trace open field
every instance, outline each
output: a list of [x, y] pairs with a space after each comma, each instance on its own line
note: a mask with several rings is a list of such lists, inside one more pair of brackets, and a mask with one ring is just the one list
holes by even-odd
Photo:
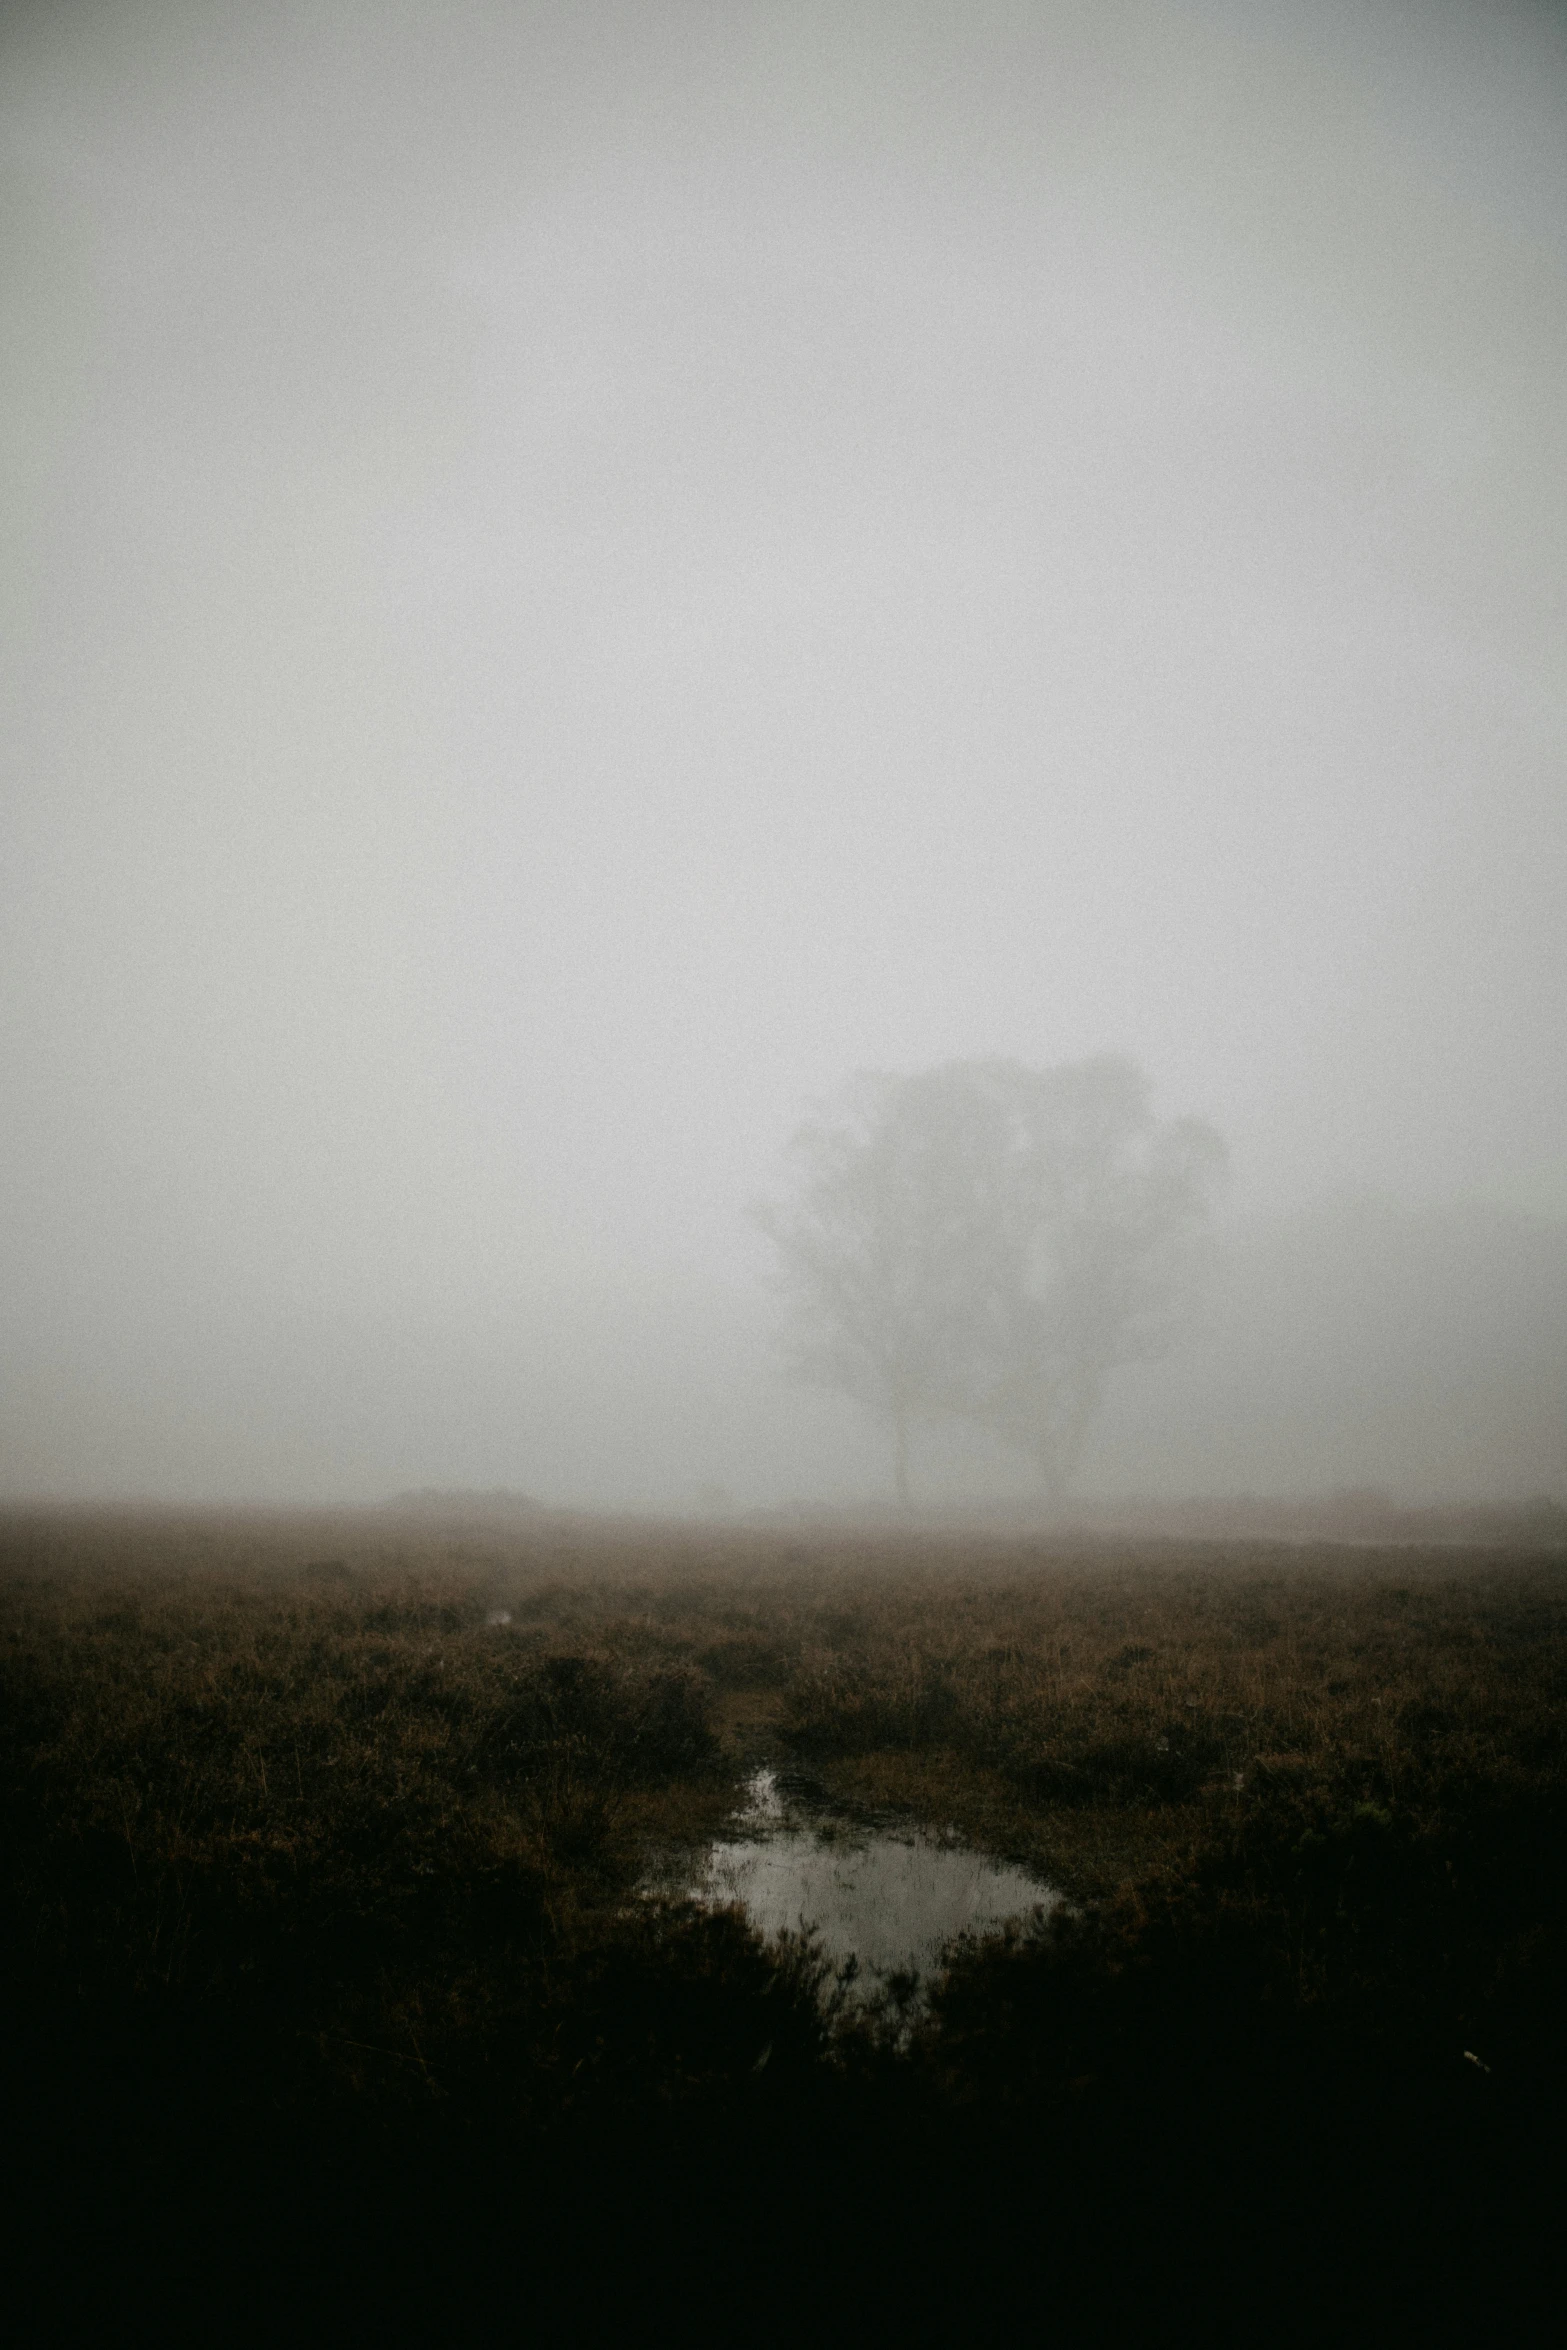
[[[794, 2287], [844, 2222], [891, 2267], [938, 2222], [953, 2255], [923, 2290], [973, 2295], [1019, 2260], [1048, 2268], [1058, 2301], [1164, 2294], [1175, 2250], [1218, 2338], [1252, 2338], [1239, 2311], [1288, 2272], [1301, 2311], [1371, 2268], [1382, 2282], [1339, 2313], [1339, 2335], [1425, 2323], [1469, 2289], [1542, 2285], [1561, 2170], [1553, 2121], [1567, 2078], [1567, 1560], [1559, 1549], [1470, 1551], [636, 1526], [557, 1518], [457, 1527], [406, 1515], [173, 1517], [14, 1514], [0, 1530], [6, 1964], [11, 2012], [29, 2020], [8, 2054], [46, 2200], [131, 2193], [117, 2275], [139, 2245], [147, 2296], [188, 2289], [190, 2213], [200, 2208], [207, 2252], [269, 2213], [273, 2268], [363, 2296], [372, 2203], [384, 2261], [406, 2260], [411, 2195], [429, 2278], [477, 2218], [543, 2291], [546, 2244], [578, 2243], [592, 2216], [646, 2229], [641, 2260], [756, 2263], [790, 2230]], [[1064, 1885], [1073, 1909], [1053, 1932], [961, 1954], [909, 2044], [862, 2022], [831, 2030], [810, 1950], [764, 1950], [740, 1921], [641, 1895], [651, 1861], [718, 1833], [748, 1762], [789, 1758], [846, 1801], [950, 1826]]]

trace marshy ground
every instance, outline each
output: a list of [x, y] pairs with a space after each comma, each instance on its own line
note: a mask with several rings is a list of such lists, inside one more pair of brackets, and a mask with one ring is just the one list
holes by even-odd
[[[669, 2307], [757, 2334], [924, 2340], [923, 2324], [986, 2329], [1020, 2288], [1082, 2339], [1426, 2338], [1449, 2323], [1522, 2326], [1555, 2284], [1567, 2031], [1567, 1559], [1559, 1549], [1463, 1551], [607, 1525], [552, 1516], [455, 1530], [402, 1516], [101, 1517], [12, 1515], [0, 1531], [4, 1919], [12, 2109], [31, 2160], [18, 2252], [62, 2334], [110, 2301], [175, 2334], [220, 2296], [232, 2323], [271, 2294], [411, 2324], [417, 2309], [565, 2325]], [[739, 1913], [658, 1896], [732, 1830], [745, 1781], [764, 1765], [805, 1778], [844, 1813], [954, 1834], [1068, 1896], [1046, 1926], [962, 1946], [919, 2014], [838, 2002], [820, 1949], [761, 1941]]]

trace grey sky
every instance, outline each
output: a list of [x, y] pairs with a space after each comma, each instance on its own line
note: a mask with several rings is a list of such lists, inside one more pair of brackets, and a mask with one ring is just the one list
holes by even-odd
[[[613, 1294], [651, 1301], [749, 1281], [757, 1252], [741, 1216], [805, 1101], [861, 1066], [1127, 1050], [1231, 1140], [1238, 1214], [1282, 1214], [1349, 1183], [1415, 1200], [1567, 1208], [1561, 1025], [1567, 734], [1567, 42], [1557, 13], [1495, 6], [434, 6], [70, 6], [10, 9], [0, 35], [5, 482], [0, 1317], [25, 1437], [0, 1485], [94, 1478], [114, 1413], [168, 1464], [219, 1385], [228, 1419], [159, 1475], [258, 1489], [301, 1477], [237, 1439], [245, 1377], [272, 1397], [328, 1323], [344, 1357], [308, 1479], [375, 1483], [429, 1410], [389, 1367], [400, 1328], [427, 1364], [485, 1332], [547, 1388], [550, 1348]], [[497, 1436], [466, 1467], [504, 1476]]]

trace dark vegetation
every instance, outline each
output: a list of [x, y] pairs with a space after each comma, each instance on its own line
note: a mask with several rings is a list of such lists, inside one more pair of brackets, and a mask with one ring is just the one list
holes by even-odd
[[[1556, 2287], [1567, 2055], [1567, 1564], [1561, 1553], [1352, 1550], [603, 1528], [549, 1517], [452, 1538], [404, 1519], [100, 1520], [11, 1518], [3, 1530], [4, 1941], [12, 2143], [28, 2156], [10, 2277], [29, 2276], [45, 2333], [236, 2330], [275, 2331], [290, 2306], [388, 2328], [581, 2329], [670, 2310], [766, 2337], [991, 2338], [1020, 2290], [1071, 2339], [1523, 2338]], [[910, 1810], [1047, 1871], [1075, 1897], [1050, 1931], [961, 1949], [912, 2036], [839, 2015], [811, 1948], [763, 1949], [740, 1921], [646, 1893], [653, 1861], [719, 1828], [747, 1757], [791, 1754], [846, 1801]]]

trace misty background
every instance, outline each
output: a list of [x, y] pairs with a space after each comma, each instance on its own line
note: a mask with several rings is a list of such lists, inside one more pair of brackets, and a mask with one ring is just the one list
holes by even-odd
[[[1562, 908], [1567, 899], [1567, 21], [1543, 5], [731, 4], [48, 5], [0, 17], [2, 525], [0, 529], [0, 1494], [357, 1500], [417, 1485], [502, 1485], [607, 1506], [759, 1505], [884, 1493], [884, 1440], [851, 1405], [781, 1379], [764, 1239], [745, 1221], [801, 1115], [856, 1069], [1129, 1052], [1153, 1074], [1158, 1112], [1211, 1118], [1233, 1158], [1215, 1288], [1182, 1349], [1120, 1375], [1084, 1466], [1091, 1493], [1389, 1490], [1428, 1499], [1567, 1493], [1567, 1089], [1562, 1082]], [[1017, 1489], [1017, 1464], [933, 1443], [918, 1464], [932, 1492]]]

